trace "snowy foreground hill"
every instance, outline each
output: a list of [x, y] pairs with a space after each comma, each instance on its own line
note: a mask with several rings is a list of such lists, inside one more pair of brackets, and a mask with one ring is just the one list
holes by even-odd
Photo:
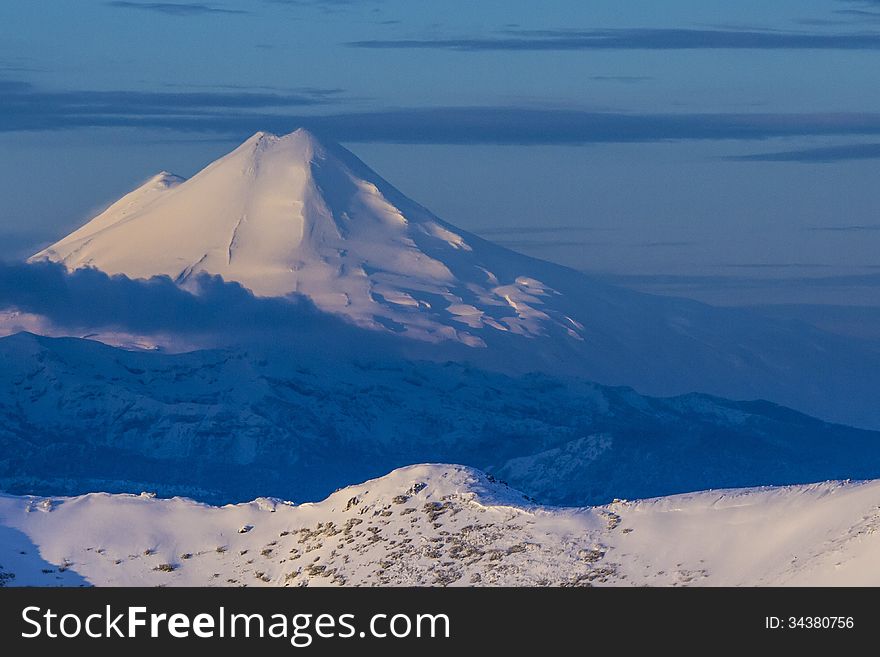
[[571, 586], [820, 585], [880, 585], [880, 482], [835, 482], [780, 488], [718, 490], [639, 501], [617, 501], [601, 507], [561, 508], [536, 506], [527, 497], [479, 471], [455, 465], [417, 465], [338, 491], [320, 503], [295, 506], [272, 499], [214, 508], [185, 499], [157, 499], [150, 496], [92, 494], [72, 498], [0, 497], [0, 585], [186, 586], [559, 585]]
[[57, 339], [21, 334], [0, 339], [0, 489], [15, 494], [72, 495], [95, 491], [123, 492], [151, 490], [163, 497], [181, 495], [212, 503], [241, 502], [264, 494], [300, 502], [320, 500], [336, 489], [417, 462], [454, 462], [485, 470], [545, 504], [602, 504], [617, 497], [640, 498], [712, 488], [804, 483], [833, 479], [880, 479], [880, 434], [829, 424], [766, 402], [735, 402], [697, 394], [671, 398], [647, 398], [628, 388], [610, 388], [581, 380], [544, 375], [506, 376], [461, 364], [338, 358], [322, 353], [309, 360], [279, 351], [263, 353], [231, 349], [174, 354], [128, 351], [81, 339]]
[[[647, 295], [606, 284], [596, 277], [508, 250], [449, 224], [400, 192], [341, 145], [322, 142], [303, 129], [284, 136], [258, 133], [187, 180], [162, 172], [80, 228], [34, 256], [31, 261], [51, 260], [71, 270], [91, 268], [136, 279], [165, 275], [187, 289], [204, 273], [239, 283], [260, 297], [304, 296], [318, 308], [368, 331], [396, 336], [398, 343], [422, 342], [438, 360], [457, 347], [455, 358], [510, 373], [538, 371], [576, 375], [609, 385], [629, 385], [647, 395], [672, 395], [697, 391], [734, 399], [766, 399], [831, 421], [880, 430], [880, 412], [874, 392], [880, 387], [880, 348], [877, 344], [830, 335], [804, 323], [772, 320], [744, 310], [718, 308], [687, 300]], [[155, 339], [173, 348], [176, 336], [165, 335]]]

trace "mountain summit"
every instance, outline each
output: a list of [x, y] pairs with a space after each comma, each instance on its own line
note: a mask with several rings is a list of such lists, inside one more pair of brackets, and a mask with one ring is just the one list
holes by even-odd
[[768, 320], [744, 310], [716, 308], [689, 300], [652, 296], [613, 286], [574, 270], [521, 255], [455, 228], [402, 194], [342, 146], [321, 142], [304, 129], [285, 136], [258, 133], [187, 181], [163, 172], [67, 237], [31, 258], [58, 261], [71, 270], [88, 267], [137, 279], [164, 274], [185, 287], [203, 272], [245, 285], [257, 296], [305, 295], [321, 310], [340, 315], [362, 328], [417, 339], [392, 341], [407, 357], [465, 361], [487, 368], [518, 372], [545, 371], [586, 377], [602, 383], [632, 385], [645, 394], [668, 395], [698, 391], [736, 399], [767, 399], [832, 420], [880, 429], [876, 391], [880, 386], [880, 350], [877, 346], [826, 334], [806, 324]]
[[[475, 347], [485, 343], [473, 330], [487, 328], [523, 335], [539, 335], [550, 325], [578, 340], [579, 324], [547, 308], [543, 300], [554, 292], [525, 274], [500, 276], [479, 251], [499, 249], [442, 221], [421, 206], [407, 198], [340, 145], [324, 145], [309, 131], [301, 129], [284, 136], [258, 132], [229, 154], [212, 163], [187, 181], [163, 172], [117, 202], [86, 225], [33, 257], [61, 262], [69, 269], [90, 267], [135, 278], [166, 275], [182, 284], [203, 271], [240, 283], [259, 296], [307, 295], [322, 310], [344, 314], [360, 325], [406, 332], [412, 337], [453, 339]], [[523, 256], [509, 252], [515, 268]]]

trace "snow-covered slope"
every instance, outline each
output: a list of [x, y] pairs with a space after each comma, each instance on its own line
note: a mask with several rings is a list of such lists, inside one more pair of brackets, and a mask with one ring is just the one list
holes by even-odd
[[72, 234], [33, 257], [60, 261], [70, 268], [93, 266], [112, 274], [121, 273], [136, 279], [165, 274], [182, 283], [201, 271], [241, 283], [261, 296], [308, 295], [320, 309], [342, 313], [361, 325], [402, 330], [413, 337], [456, 339], [472, 345], [484, 344], [478, 335], [466, 330], [483, 328], [532, 335], [542, 333], [551, 322], [576, 339], [578, 325], [543, 302], [553, 292], [524, 275], [501, 282], [464, 236], [392, 188], [340, 146], [323, 146], [307, 131], [301, 129], [282, 137], [260, 132], [186, 182], [160, 174]]
[[301, 501], [321, 499], [335, 489], [418, 461], [456, 462], [486, 470], [545, 503], [575, 505], [607, 502], [616, 497], [646, 497], [708, 488], [797, 483], [840, 478], [880, 478], [880, 434], [833, 425], [763, 402], [734, 402], [697, 394], [667, 399], [644, 397], [627, 388], [610, 388], [580, 380], [543, 375], [505, 376], [454, 363], [437, 364], [386, 358], [350, 360], [323, 353], [308, 360], [279, 351], [251, 352], [230, 349], [177, 355], [127, 351], [80, 339], [55, 339], [23, 334], [0, 340], [0, 489], [15, 493], [76, 494], [92, 491], [156, 490], [161, 496], [184, 495], [205, 501], [244, 501], [263, 494]]
[[337, 492], [321, 503], [295, 506], [265, 497], [251, 503], [217, 508], [182, 499], [157, 499], [149, 496], [92, 494], [74, 498], [0, 497], [0, 584], [26, 585], [243, 586], [408, 585], [446, 586], [475, 585], [666, 585], [880, 585], [880, 482], [817, 484], [784, 488], [721, 490], [580, 509], [540, 507], [504, 484], [468, 467], [418, 464]]
[[125, 195], [83, 226], [70, 234], [55, 245], [60, 249], [73, 245], [72, 248], [84, 243], [103, 230], [135, 216], [144, 208], [168, 191], [185, 181], [182, 177], [163, 171], [152, 177], [135, 190]]
[[[763, 398], [838, 422], [880, 429], [880, 410], [873, 392], [880, 388], [880, 347], [824, 333], [801, 323], [772, 320], [747, 311], [715, 308], [691, 301], [650, 296], [611, 286], [578, 272], [504, 249], [444, 222], [394, 188], [342, 146], [321, 143], [304, 129], [283, 137], [259, 133], [187, 181], [162, 173], [78, 230], [32, 258], [59, 261], [70, 269], [89, 267], [137, 278], [165, 274], [185, 286], [203, 271], [243, 284], [258, 295], [306, 294], [321, 310], [335, 313], [368, 330], [413, 338], [399, 343], [428, 342], [422, 352], [439, 359], [454, 358], [509, 372], [545, 371], [579, 375], [610, 385], [632, 385], [645, 394], [668, 395], [697, 391], [737, 399]], [[147, 337], [124, 335], [123, 343], [152, 343]]]

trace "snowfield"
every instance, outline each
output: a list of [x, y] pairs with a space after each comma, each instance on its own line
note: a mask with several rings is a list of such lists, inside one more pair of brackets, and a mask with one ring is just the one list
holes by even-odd
[[455, 465], [417, 465], [396, 470], [386, 476], [340, 490], [322, 502], [296, 506], [272, 499], [221, 507], [206, 506], [184, 498], [160, 499], [147, 495], [91, 494], [72, 498], [0, 497], [0, 579], [5, 585], [208, 586], [536, 585], [540, 586], [853, 585], [880, 585], [880, 481], [823, 483], [803, 486], [713, 491], [582, 508], [559, 508], [534, 505], [527, 497], [477, 470]]

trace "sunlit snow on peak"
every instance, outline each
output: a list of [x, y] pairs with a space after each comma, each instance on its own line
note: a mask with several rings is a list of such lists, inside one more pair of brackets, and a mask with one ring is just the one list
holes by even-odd
[[[138, 279], [164, 274], [183, 285], [198, 273], [207, 272], [244, 285], [259, 296], [306, 295], [322, 310], [344, 315], [358, 325], [428, 340], [455, 340], [474, 347], [484, 346], [487, 331], [527, 336], [545, 335], [550, 331], [581, 340], [580, 333], [551, 302], [554, 291], [522, 270], [528, 260], [454, 228], [404, 196], [340, 145], [322, 143], [310, 132], [300, 128], [284, 137], [260, 131], [187, 181], [163, 171], [76, 231], [33, 257], [61, 262], [70, 270], [89, 267]], [[497, 272], [499, 256], [506, 274]]]

